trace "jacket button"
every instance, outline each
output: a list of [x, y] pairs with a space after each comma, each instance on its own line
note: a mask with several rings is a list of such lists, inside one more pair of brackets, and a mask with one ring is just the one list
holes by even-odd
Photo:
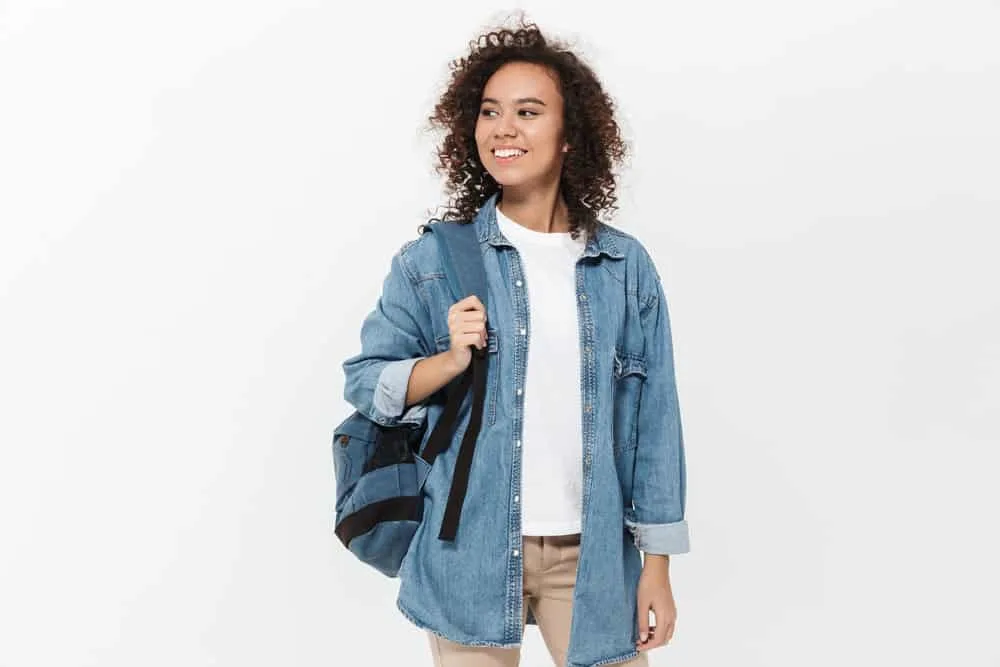
[[349, 436], [345, 435], [341, 435], [339, 439], [340, 444], [344, 446], [348, 444], [350, 439]]

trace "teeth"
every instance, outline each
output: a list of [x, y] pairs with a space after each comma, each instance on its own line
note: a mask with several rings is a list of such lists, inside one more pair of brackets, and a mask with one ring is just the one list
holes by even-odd
[[518, 156], [522, 155], [525, 151], [520, 150], [516, 149], [499, 149], [494, 151], [496, 156], [502, 158]]

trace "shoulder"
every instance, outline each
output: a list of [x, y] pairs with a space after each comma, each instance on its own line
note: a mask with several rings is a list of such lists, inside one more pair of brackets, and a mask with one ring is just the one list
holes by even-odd
[[457, 224], [449, 222], [432, 222], [419, 226], [416, 237], [405, 241], [395, 255], [414, 281], [418, 281], [427, 277], [440, 276], [443, 271], [443, 264], [440, 252], [440, 246], [429, 227], [438, 224]]
[[647, 247], [639, 237], [610, 224], [601, 222], [599, 226], [600, 233], [607, 235], [617, 251], [621, 254], [630, 272], [636, 275], [640, 296], [650, 298], [654, 296], [659, 288], [661, 279], [656, 263]]

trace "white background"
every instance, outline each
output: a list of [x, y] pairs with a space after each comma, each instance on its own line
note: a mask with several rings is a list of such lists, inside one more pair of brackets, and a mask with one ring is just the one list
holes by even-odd
[[[0, 659], [2, 667], [432, 665], [427, 638], [395, 610], [396, 583], [355, 561], [332, 536], [331, 428], [348, 414], [340, 363], [358, 350], [360, 322], [374, 304], [391, 256], [443, 200], [432, 165], [433, 137], [421, 129], [454, 59], [482, 27], [507, 15], [504, 6], [478, 2], [358, 3], [223, 2], [14, 2], [0, 3]], [[634, 157], [622, 180], [617, 225], [641, 238], [656, 259], [668, 290], [687, 447], [692, 552], [671, 559], [679, 619], [673, 643], [650, 654], [653, 666], [999, 666], [998, 488], [1000, 381], [1000, 6], [995, 2], [706, 0], [695, 3], [530, 3], [527, 15], [590, 59], [618, 104]], [[551, 664], [534, 628], [522, 654], [525, 667]]]

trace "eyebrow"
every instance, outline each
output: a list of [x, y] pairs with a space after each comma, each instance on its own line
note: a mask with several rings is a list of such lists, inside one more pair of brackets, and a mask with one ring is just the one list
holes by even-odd
[[[542, 106], [546, 106], [544, 102], [538, 98], [532, 97], [525, 97], [514, 100], [515, 104], [533, 103], [538, 104]], [[483, 98], [481, 103], [489, 103], [500, 104], [500, 102], [493, 98], [485, 97], [487, 98]]]

